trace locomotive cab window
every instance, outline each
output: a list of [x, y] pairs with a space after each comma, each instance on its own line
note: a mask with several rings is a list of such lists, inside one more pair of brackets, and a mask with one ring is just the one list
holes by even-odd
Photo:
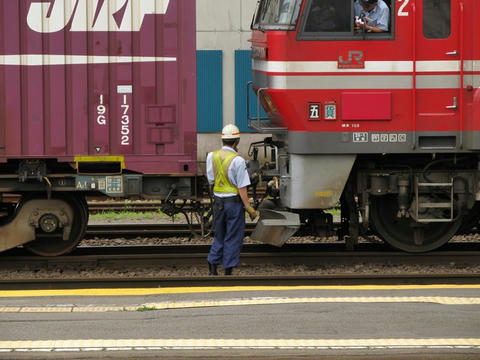
[[451, 33], [451, 0], [423, 0], [423, 33], [425, 38], [430, 39], [445, 39], [449, 37]]
[[251, 28], [257, 30], [294, 30], [296, 26], [301, 4], [301, 0], [262, 0], [258, 2], [256, 13], [253, 20]]
[[388, 0], [307, 0], [302, 19], [299, 35], [300, 40], [332, 40], [393, 39], [393, 27], [394, 1]]

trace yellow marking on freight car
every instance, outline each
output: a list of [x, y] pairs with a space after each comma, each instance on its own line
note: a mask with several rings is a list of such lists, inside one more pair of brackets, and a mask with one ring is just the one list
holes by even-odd
[[413, 348], [472, 348], [476, 349], [480, 347], [480, 338], [430, 338], [424, 339], [404, 338], [396, 339], [97, 339], [21, 341], [0, 341], [0, 352], [27, 351], [53, 351], [57, 352], [66, 351], [85, 351], [134, 350], [138, 351], [153, 350], [208, 350], [217, 349], [221, 350], [238, 349], [263, 350], [280, 350], [285, 349], [302, 350], [347, 350], [366, 349]]
[[296, 298], [278, 297], [220, 300], [184, 301], [174, 301], [142, 304], [136, 306], [132, 305], [126, 306], [104, 306], [100, 305], [78, 306], [74, 305], [69, 307], [61, 306], [39, 307], [0, 307], [0, 313], [63, 313], [67, 312], [84, 313], [124, 312], [149, 311], [196, 308], [217, 307], [244, 306], [265, 305], [298, 304], [315, 303], [319, 304], [332, 303], [434, 303], [444, 305], [480, 305], [480, 298], [466, 297], [441, 297], [437, 296], [419, 297], [380, 297], [320, 297]]
[[125, 163], [124, 156], [75, 156], [74, 162], [75, 160], [76, 167], [78, 170], [78, 164], [83, 162], [90, 163], [120, 163], [121, 165], [121, 170], [125, 169]]
[[315, 290], [350, 291], [406, 290], [429, 290], [452, 289], [480, 289], [480, 284], [465, 285], [442, 284], [438, 285], [379, 285], [315, 286], [244, 286], [222, 287], [181, 287], [159, 288], [101, 289], [74, 289], [52, 290], [0, 290], [0, 298], [23, 297], [44, 297], [67, 296], [134, 296], [157, 295], [180, 294], [211, 293], [239, 292], [256, 291], [296, 291]]

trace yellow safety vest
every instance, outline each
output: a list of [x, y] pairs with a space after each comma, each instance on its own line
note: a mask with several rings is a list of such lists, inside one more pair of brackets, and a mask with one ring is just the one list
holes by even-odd
[[229, 193], [234, 194], [239, 194], [238, 188], [231, 184], [228, 177], [228, 169], [234, 158], [239, 155], [235, 153], [227, 150], [222, 149], [213, 153], [212, 158], [212, 162], [214, 174], [215, 183], [214, 184], [214, 192], [221, 194]]

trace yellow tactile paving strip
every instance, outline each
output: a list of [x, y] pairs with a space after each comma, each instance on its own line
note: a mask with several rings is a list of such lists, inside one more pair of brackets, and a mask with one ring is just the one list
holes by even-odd
[[193, 308], [217, 307], [238, 306], [269, 305], [312, 303], [420, 303], [434, 303], [444, 305], [480, 305], [480, 298], [464, 297], [315, 297], [303, 298], [270, 297], [266, 298], [253, 298], [243, 299], [221, 300], [183, 301], [150, 303], [138, 305], [122, 306], [59, 306], [37, 307], [0, 307], [0, 313], [68, 313], [73, 312], [77, 313], [139, 311], [146, 311]]
[[34, 341], [0, 341], [0, 352], [49, 351], [96, 351], [123, 350], [127, 351], [136, 350], [175, 350], [250, 349], [254, 350], [279, 349], [309, 349], [316, 350], [321, 349], [325, 350], [368, 349], [427, 348], [467, 348], [480, 349], [480, 338], [457, 338], [429, 339], [120, 339], [60, 340]]
[[390, 290], [416, 290], [449, 289], [480, 289], [480, 284], [466, 285], [452, 285], [447, 284], [443, 285], [363, 285], [341, 286], [245, 286], [223, 287], [183, 287], [161, 288], [142, 288], [120, 289], [85, 289], [63, 290], [0, 290], [0, 298], [19, 297], [43, 297], [66, 296], [140, 296], [155, 295], [178, 294], [210, 293], [233, 292], [258, 291], [288, 291], [313, 290], [361, 291]]

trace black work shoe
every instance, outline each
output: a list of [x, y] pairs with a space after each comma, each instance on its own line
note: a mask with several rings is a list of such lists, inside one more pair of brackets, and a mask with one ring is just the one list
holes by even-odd
[[224, 270], [224, 274], [227, 275], [232, 275], [233, 269], [234, 268], [227, 268], [225, 269]]
[[217, 269], [217, 265], [216, 264], [212, 264], [208, 262], [209, 268], [209, 275], [214, 276], [218, 275]]

